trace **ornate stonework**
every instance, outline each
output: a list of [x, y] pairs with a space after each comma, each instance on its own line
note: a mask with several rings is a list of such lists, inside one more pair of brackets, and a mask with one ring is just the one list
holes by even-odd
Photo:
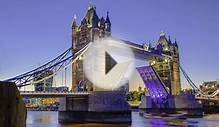
[[155, 48], [160, 52], [168, 55], [172, 57], [170, 58], [163, 59], [157, 58], [155, 58], [149, 62], [154, 67], [156, 71], [159, 75], [163, 82], [169, 89], [171, 94], [174, 95], [179, 95], [181, 88], [180, 78], [180, 74], [179, 65], [180, 65], [179, 60], [179, 54], [178, 45], [176, 41], [172, 43], [169, 36], [168, 41], [165, 35], [165, 33], [161, 32], [159, 39]]
[[[98, 16], [96, 12], [96, 7], [95, 7], [91, 5], [88, 8], [86, 16], [83, 18], [80, 24], [81, 25], [77, 25], [76, 18], [75, 16], [72, 26], [72, 39], [73, 53], [76, 52], [90, 42], [92, 42], [95, 40], [97, 40], [104, 37], [111, 36], [111, 23], [108, 15], [108, 11], [107, 14], [106, 19], [102, 17], [100, 19]], [[84, 86], [86, 90], [91, 91], [93, 90], [93, 86], [92, 85], [86, 78], [84, 73], [83, 72], [83, 63], [82, 59], [78, 59], [72, 66], [72, 90], [75, 91], [77, 90], [77, 85], [80, 83]]]

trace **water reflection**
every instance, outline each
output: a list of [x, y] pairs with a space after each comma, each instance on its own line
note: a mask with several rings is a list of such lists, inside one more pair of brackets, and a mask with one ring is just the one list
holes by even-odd
[[139, 116], [138, 112], [133, 112], [132, 115], [132, 123], [131, 125], [123, 124], [94, 124], [96, 123], [80, 124], [62, 125], [58, 123], [58, 112], [38, 111], [28, 111], [27, 118], [27, 127], [177, 127], [219, 127], [219, 114], [206, 116], [203, 118], [189, 118], [185, 119], [169, 118], [161, 118], [153, 117], [146, 118]]
[[167, 121], [166, 121], [162, 119], [151, 119], [150, 123], [152, 126], [153, 127], [165, 127], [167, 125]]

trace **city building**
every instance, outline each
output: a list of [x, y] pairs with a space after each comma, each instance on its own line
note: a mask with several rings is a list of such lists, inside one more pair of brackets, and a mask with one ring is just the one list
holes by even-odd
[[129, 79], [126, 77], [124, 77], [123, 79], [122, 77], [121, 84], [124, 84], [122, 86], [118, 88], [118, 90], [125, 91], [127, 94], [129, 91]]
[[39, 80], [43, 79], [43, 78], [53, 74], [53, 71], [47, 70], [49, 71], [44, 72], [46, 73], [42, 73], [39, 75], [35, 75], [34, 77], [34, 81], [40, 81], [40, 82], [34, 84], [35, 88], [35, 91], [49, 91], [51, 89], [53, 82], [53, 77], [49, 78], [45, 80], [42, 81]]
[[46, 90], [49, 92], [68, 92], [69, 90], [70, 89], [66, 86], [63, 86], [59, 87], [50, 87]]
[[207, 82], [203, 82], [201, 86], [200, 84], [200, 87], [201, 91], [202, 91], [207, 94], [211, 94], [217, 90], [219, 89], [219, 81], [205, 81]]

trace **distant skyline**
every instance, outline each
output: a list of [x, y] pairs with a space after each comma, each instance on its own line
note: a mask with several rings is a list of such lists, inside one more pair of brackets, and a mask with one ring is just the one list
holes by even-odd
[[[112, 35], [119, 38], [141, 44], [150, 42], [154, 43], [158, 40], [160, 31], [164, 31], [167, 37], [170, 35], [173, 42], [176, 36], [179, 47], [181, 65], [196, 84], [200, 84], [203, 81], [214, 80], [219, 79], [219, 68], [216, 66], [219, 65], [219, 49], [218, 51], [219, 43], [219, 7], [218, 9], [219, 1], [217, 0], [206, 1], [194, 0], [183, 0], [179, 1], [173, 0], [152, 0], [154, 1], [144, 0], [135, 1], [119, 0], [115, 1], [109, 0], [93, 0], [91, 4], [95, 5], [99, 17], [104, 16], [105, 18], [108, 10], [112, 26]], [[66, 49], [71, 46], [71, 26], [74, 15], [76, 15], [78, 24], [85, 15], [90, 0], [77, 1], [75, 0], [49, 0], [45, 1], [41, 0], [24, 0], [20, 1], [16, 0], [0, 0], [0, 80], [3, 80], [31, 70], [48, 61], [55, 57]], [[185, 79], [182, 84], [186, 83]]]

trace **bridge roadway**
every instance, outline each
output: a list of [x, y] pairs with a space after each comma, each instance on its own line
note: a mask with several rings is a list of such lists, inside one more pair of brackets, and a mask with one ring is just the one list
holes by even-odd
[[63, 97], [80, 97], [87, 96], [90, 94], [87, 92], [43, 92], [27, 91], [20, 91], [20, 95], [23, 97], [27, 97], [38, 98], [48, 98]]

